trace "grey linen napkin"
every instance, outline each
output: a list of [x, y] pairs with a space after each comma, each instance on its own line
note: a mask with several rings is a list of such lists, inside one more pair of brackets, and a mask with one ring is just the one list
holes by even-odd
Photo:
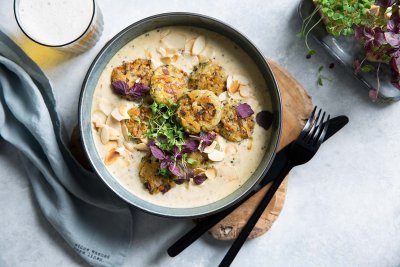
[[94, 174], [87, 171], [79, 165], [72, 156], [65, 143], [59, 116], [56, 111], [56, 103], [50, 82], [37, 65], [10, 39], [0, 31], [0, 136], [15, 147], [19, 152], [22, 165], [25, 169], [33, 190], [34, 196], [43, 214], [47, 219], [77, 253], [90, 264], [96, 266], [118, 266], [122, 265], [130, 247], [132, 231], [132, 217], [127, 204], [114, 195]]

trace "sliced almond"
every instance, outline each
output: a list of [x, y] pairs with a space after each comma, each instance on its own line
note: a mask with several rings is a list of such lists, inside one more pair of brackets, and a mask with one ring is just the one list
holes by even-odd
[[209, 46], [206, 46], [204, 50], [201, 52], [199, 56], [200, 56], [200, 61], [203, 62], [208, 61], [210, 59], [214, 58], [215, 54], [215, 52], [213, 48]]
[[146, 48], [145, 50], [144, 48], [144, 54], [145, 52], [146, 59], [152, 59], [152, 53]]
[[119, 138], [115, 141], [117, 142], [117, 146], [119, 147], [123, 146], [124, 140], [121, 138]]
[[178, 50], [180, 49], [174, 48], [167, 48], [165, 49], [166, 53], [166, 56], [170, 56], [171, 57], [180, 51]]
[[111, 116], [116, 120], [120, 122], [120, 121], [129, 119], [130, 117], [127, 112], [127, 110], [125, 110], [124, 114], [121, 114], [120, 109], [121, 108], [114, 108], [111, 113]]
[[183, 54], [183, 55], [179, 57], [177, 61], [174, 62], [174, 66], [185, 71], [185, 72], [190, 73], [193, 69], [193, 67], [199, 64], [199, 60], [198, 56], [193, 56], [189, 54]]
[[195, 39], [192, 49], [192, 55], [198, 55], [205, 49], [206, 45], [206, 40], [204, 36], [202, 34]]
[[164, 65], [164, 64], [160, 59], [159, 57], [155, 57], [153, 58], [152, 58], [151, 62], [154, 68], [155, 69], [159, 67], [160, 66]]
[[251, 94], [251, 88], [247, 85], [240, 85], [239, 89], [239, 93], [242, 97], [246, 98], [250, 96]]
[[147, 151], [149, 150], [148, 146], [144, 143], [138, 143], [140, 144], [135, 144], [134, 147], [136, 150], [141, 151]]
[[118, 131], [119, 132], [121, 132], [121, 123], [117, 120], [111, 115], [107, 117], [106, 121], [106, 125]]
[[233, 80], [233, 76], [232, 75], [228, 75], [226, 85], [227, 88], [230, 88], [232, 86]]
[[140, 141], [145, 144], [148, 144], [148, 138], [144, 137], [145, 138], [140, 138]]
[[135, 150], [135, 144], [134, 144], [131, 142], [124, 142], [123, 144], [126, 149], [131, 152], [134, 152]]
[[100, 102], [99, 104], [99, 108], [101, 112], [103, 112], [106, 116], [110, 115], [111, 111], [112, 113], [113, 107], [111, 104], [104, 102]]
[[237, 145], [232, 143], [228, 143], [225, 148], [225, 153], [228, 155], [232, 155], [236, 154], [238, 150]]
[[191, 50], [192, 52], [193, 45], [195, 41], [195, 39], [187, 39], [185, 44], [185, 48], [184, 53], [187, 54], [191, 55]]
[[214, 140], [211, 145], [210, 145], [206, 147], [205, 147], [203, 152], [208, 154], [209, 153], [210, 153], [214, 151], [216, 146], [217, 146], [217, 141]]
[[173, 61], [171, 62], [175, 62], [180, 58], [180, 54], [176, 53], [178, 54], [174, 54], [171, 59]]
[[102, 143], [102, 144], [106, 145], [110, 140], [109, 127], [102, 127], [100, 133], [100, 139]]
[[167, 55], [166, 49], [164, 47], [160, 47], [155, 50], [160, 54], [161, 57], [166, 57]]
[[106, 116], [103, 112], [97, 111], [95, 111], [92, 115], [92, 122], [93, 122], [95, 127], [98, 129], [102, 127], [103, 124], [104, 126], [107, 117]]
[[104, 161], [106, 165], [110, 165], [116, 161], [120, 155], [119, 154], [116, 150], [117, 149], [113, 148], [108, 152], [107, 156], [106, 156]]
[[240, 84], [237, 80], [233, 80], [233, 81], [230, 87], [228, 87], [228, 91], [233, 94], [237, 92], [238, 92], [239, 88], [240, 88]]
[[217, 141], [217, 144], [216, 148], [217, 148], [221, 151], [223, 151], [225, 149], [226, 143], [226, 139], [224, 139], [221, 135], [217, 135], [215, 139], [216, 143]]
[[130, 117], [128, 113], [129, 109], [133, 108], [131, 107], [133, 106], [129, 106], [125, 104], [124, 105], [120, 105], [118, 108], [121, 115], [125, 117], [129, 117], [128, 120]]
[[186, 38], [183, 34], [177, 33], [171, 33], [167, 35], [161, 40], [164, 45], [169, 48], [175, 48], [179, 49], [184, 50], [186, 42]]
[[118, 140], [120, 137], [120, 132], [119, 132], [113, 128], [109, 127], [104, 127], [106, 128], [110, 128], [108, 129], [109, 131], [109, 140]]
[[218, 162], [223, 160], [225, 156], [225, 153], [222, 151], [217, 150], [213, 150], [212, 152], [208, 154], [208, 157], [211, 161]]
[[121, 127], [121, 131], [124, 138], [124, 140], [129, 141], [130, 139], [130, 134], [127, 127], [125, 123], [122, 123]]
[[242, 75], [233, 75], [233, 80], [237, 80], [241, 85], [245, 85], [249, 84], [249, 82], [248, 78]]
[[225, 91], [226, 92], [222, 92], [218, 97], [221, 102], [223, 102], [227, 100], [228, 96], [227, 97], [227, 92]]
[[162, 57], [161, 60], [164, 64], [172, 64], [170, 63], [175, 62], [180, 58], [180, 54], [177, 53], [171, 56]]
[[162, 39], [166, 37], [170, 32], [170, 29], [166, 28], [165, 28], [161, 30], [160, 33], [160, 39]]
[[233, 93], [228, 92], [229, 97], [235, 100], [237, 100], [242, 99], [242, 97], [239, 92]]
[[125, 147], [123, 146], [119, 146], [118, 149], [117, 147], [115, 151], [121, 156], [124, 156], [126, 151]]
[[165, 64], [171, 64], [172, 60], [171, 57], [162, 57], [161, 59], [161, 63], [162, 62]]
[[188, 61], [188, 65], [189, 63], [192, 67], [195, 66], [199, 64], [199, 60], [198, 56], [190, 56]]
[[207, 169], [205, 172], [205, 174], [208, 179], [212, 179], [216, 178], [217, 174], [217, 172], [216, 168], [209, 168], [211, 169]]

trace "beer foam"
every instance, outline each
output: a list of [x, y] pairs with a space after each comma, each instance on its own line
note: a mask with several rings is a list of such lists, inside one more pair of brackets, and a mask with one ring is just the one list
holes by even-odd
[[46, 45], [55, 46], [63, 45], [71, 42], [77, 39], [83, 34], [90, 24], [94, 10], [94, 0], [89, 0], [20, 0], [17, 12], [18, 20], [25, 33], [38, 42]]

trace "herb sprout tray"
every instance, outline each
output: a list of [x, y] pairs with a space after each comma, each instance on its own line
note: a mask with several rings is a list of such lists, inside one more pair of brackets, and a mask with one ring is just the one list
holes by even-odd
[[[365, 57], [362, 45], [352, 36], [345, 36], [335, 37], [329, 34], [325, 28], [325, 26], [321, 21], [310, 33], [315, 39], [319, 43], [338, 61], [345, 67], [347, 71], [356, 77], [360, 82], [360, 87], [364, 87], [366, 91], [377, 88], [377, 71], [356, 73], [354, 69], [353, 64], [356, 59], [361, 60]], [[379, 102], [392, 102], [400, 100], [400, 91], [390, 83], [391, 73], [390, 66], [386, 64], [381, 64], [379, 74], [379, 78], [380, 84], [378, 98]], [[302, 20], [310, 15], [315, 10], [315, 6], [312, 0], [302, 0], [298, 8], [298, 12]], [[313, 25], [322, 17], [317, 13], [311, 20], [310, 24]], [[379, 64], [380, 63], [367, 63], [373, 65], [377, 69]]]

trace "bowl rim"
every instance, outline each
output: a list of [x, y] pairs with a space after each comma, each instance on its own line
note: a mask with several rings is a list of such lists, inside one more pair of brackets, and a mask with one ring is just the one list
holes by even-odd
[[[80, 139], [85, 155], [97, 176], [119, 197], [129, 204], [147, 213], [163, 217], [174, 218], [197, 218], [212, 215], [235, 204], [249, 194], [254, 186], [258, 184], [271, 166], [277, 152], [281, 136], [282, 128], [282, 102], [280, 90], [275, 76], [269, 63], [259, 49], [243, 34], [235, 28], [219, 20], [212, 17], [196, 13], [188, 12], [167, 12], [149, 16], [131, 24], [119, 32], [106, 42], [94, 59], [89, 67], [82, 84], [79, 98], [78, 111], [78, 123], [80, 135]], [[197, 207], [187, 208], [173, 208], [161, 206], [146, 201], [138, 197], [134, 193], [129, 192], [133, 197], [138, 198], [147, 203], [165, 210], [172, 210], [173, 212], [167, 214], [163, 212], [151, 210], [135, 203], [128, 199], [117, 190], [111, 184], [101, 173], [96, 166], [87, 143], [91, 135], [87, 135], [83, 128], [83, 103], [85, 96], [85, 91], [90, 77], [96, 65], [106, 51], [114, 42], [132, 29], [144, 23], [148, 23], [152, 20], [172, 16], [192, 17], [203, 19], [218, 24], [220, 26], [233, 32], [237, 35], [256, 53], [258, 58], [265, 65], [267, 73], [259, 71], [267, 82], [266, 76], [270, 78], [273, 88], [269, 88], [268, 90], [274, 91], [276, 100], [274, 114], [277, 118], [274, 121], [276, 129], [270, 137], [276, 141], [270, 144], [271, 153], [268, 162], [263, 168], [262, 172], [256, 180], [242, 193], [232, 200], [217, 208], [204, 212], [198, 212], [202, 207], [210, 205], [212, 203]], [[243, 51], [247, 53], [248, 50], [239, 45]], [[191, 26], [201, 28], [212, 31], [204, 27], [196, 26]], [[219, 33], [234, 42], [230, 37]], [[218, 199], [214, 204], [223, 199]], [[97, 150], [91, 153], [98, 153]]]

